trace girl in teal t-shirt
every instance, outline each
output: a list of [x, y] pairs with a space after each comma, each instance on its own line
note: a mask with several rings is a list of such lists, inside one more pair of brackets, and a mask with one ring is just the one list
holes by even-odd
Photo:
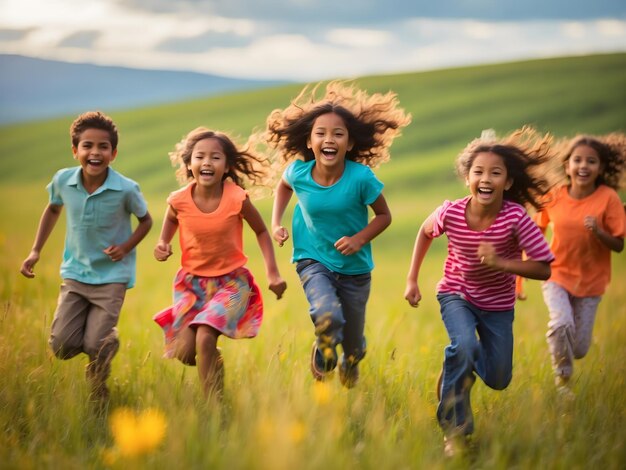
[[[400, 108], [395, 93], [368, 95], [363, 91], [341, 82], [332, 82], [327, 85], [325, 97], [317, 101], [315, 97], [317, 87], [310, 92], [306, 87], [288, 108], [273, 111], [268, 119], [267, 140], [289, 164], [277, 186], [272, 217], [273, 238], [282, 246], [289, 237], [289, 232], [281, 223], [286, 208], [294, 192], [298, 200], [293, 216], [293, 259], [310, 306], [309, 310], [317, 338], [312, 347], [310, 371], [316, 380], [324, 380], [339, 362], [339, 376], [343, 385], [349, 388], [355, 385], [359, 375], [358, 364], [365, 354], [364, 322], [373, 265], [370, 241], [390, 225], [391, 215], [382, 192], [383, 185], [370, 169], [389, 159], [388, 149], [393, 140], [410, 121], [410, 117]], [[344, 352], [340, 360], [336, 351], [340, 343]], [[368, 222], [368, 205], [375, 216]]]

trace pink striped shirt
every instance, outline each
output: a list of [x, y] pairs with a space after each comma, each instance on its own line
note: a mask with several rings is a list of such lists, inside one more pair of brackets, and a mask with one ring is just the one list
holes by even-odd
[[469, 229], [465, 216], [466, 207], [471, 195], [452, 202], [446, 201], [435, 210], [435, 218], [433, 230], [434, 237], [439, 237], [445, 232], [448, 238], [448, 254], [444, 267], [444, 275], [437, 287], [438, 293], [453, 293], [459, 295], [480, 309], [492, 311], [513, 310], [515, 302], [515, 275], [491, 269], [481, 263], [477, 253], [479, 242], [488, 241], [494, 245], [497, 255], [506, 259], [521, 259], [522, 250], [532, 260], [551, 262], [554, 258], [542, 233], [528, 215], [523, 206], [504, 199], [502, 208], [492, 225], [485, 230], [480, 232]]

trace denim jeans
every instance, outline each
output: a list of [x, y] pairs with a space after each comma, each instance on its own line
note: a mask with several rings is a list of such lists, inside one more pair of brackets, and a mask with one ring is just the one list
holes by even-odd
[[501, 390], [507, 387], [512, 377], [513, 329], [514, 310], [504, 311], [488, 311], [482, 310], [455, 294], [439, 294], [437, 298], [440, 304], [442, 318], [451, 342], [445, 349], [440, 401], [437, 410], [438, 421], [445, 433], [471, 434], [473, 430], [473, 419], [470, 401], [470, 390], [475, 380], [475, 372], [490, 388]]
[[369, 297], [371, 281], [371, 273], [356, 275], [345, 275], [334, 272], [325, 267], [322, 263], [309, 259], [304, 259], [297, 263], [296, 268], [310, 306], [309, 312], [315, 327], [318, 349], [332, 365], [326, 369], [332, 369], [337, 362], [336, 345], [341, 344], [345, 358], [352, 364], [358, 363], [365, 356], [365, 346], [364, 329], [366, 304]]

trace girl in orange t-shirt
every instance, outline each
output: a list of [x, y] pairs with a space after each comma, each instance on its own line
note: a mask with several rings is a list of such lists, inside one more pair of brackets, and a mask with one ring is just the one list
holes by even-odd
[[174, 279], [174, 305], [158, 313], [153, 319], [165, 330], [165, 357], [175, 357], [187, 365], [198, 365], [199, 378], [206, 396], [221, 396], [223, 389], [223, 361], [217, 345], [218, 337], [224, 335], [233, 338], [250, 338], [256, 336], [262, 320], [263, 308], [261, 293], [252, 275], [245, 266], [247, 258], [243, 252], [242, 227], [244, 218], [255, 233], [264, 259], [270, 290], [280, 299], [287, 286], [279, 274], [270, 235], [262, 218], [243, 188], [243, 177], [255, 184], [261, 182], [264, 175], [261, 159], [246, 149], [240, 150], [227, 135], [200, 127], [190, 132], [169, 156], [173, 163], [178, 166], [177, 175], [180, 182], [189, 184], [167, 197], [168, 205], [159, 240], [154, 250], [154, 256], [159, 261], [166, 261], [172, 253], [171, 241], [178, 228], [182, 256], [180, 269]]
[[563, 157], [567, 182], [553, 190], [542, 210], [536, 214], [535, 221], [544, 232], [550, 224], [552, 231], [551, 249], [555, 257], [550, 279], [542, 285], [544, 299], [550, 314], [547, 337], [557, 387], [567, 395], [571, 395], [569, 381], [573, 373], [573, 361], [585, 356], [590, 346], [597, 307], [610, 280], [611, 266], [611, 251], [619, 252], [623, 251], [626, 219], [623, 205], [616, 191], [619, 187], [626, 156], [626, 135], [612, 134], [602, 138], [580, 136], [572, 140]]

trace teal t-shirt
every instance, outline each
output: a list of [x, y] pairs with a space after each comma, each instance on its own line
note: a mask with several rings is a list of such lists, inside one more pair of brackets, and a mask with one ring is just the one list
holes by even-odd
[[360, 231], [368, 224], [368, 206], [378, 198], [383, 188], [383, 183], [379, 181], [369, 167], [346, 159], [344, 172], [339, 181], [328, 187], [319, 185], [312, 177], [312, 170], [315, 164], [314, 160], [307, 162], [296, 160], [288, 166], [284, 173], [283, 178], [294, 191], [298, 201], [294, 210], [292, 233], [294, 247], [292, 261], [296, 262], [302, 259], [310, 258], [320, 262], [332, 271], [343, 274], [354, 275], [370, 272], [374, 267], [370, 242], [364, 245], [360, 251], [347, 257], [338, 252], [334, 246], [335, 242], [343, 236], [351, 236]]
[[136, 182], [109, 168], [104, 184], [91, 194], [86, 191], [81, 182], [81, 167], [62, 169], [56, 173], [47, 188], [49, 193], [49, 203], [66, 207], [66, 234], [61, 273], [62, 279], [71, 279], [88, 284], [125, 283], [130, 288], [135, 284], [136, 253], [134, 249], [121, 261], [114, 262], [102, 251], [112, 245], [118, 245], [126, 241], [132, 233], [130, 216], [143, 217], [147, 212], [147, 206]]

